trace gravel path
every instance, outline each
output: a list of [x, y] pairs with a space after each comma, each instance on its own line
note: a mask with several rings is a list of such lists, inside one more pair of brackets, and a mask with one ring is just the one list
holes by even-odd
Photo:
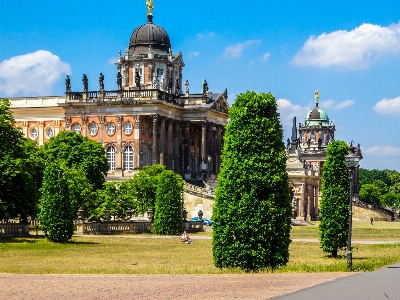
[[77, 300], [104, 299], [199, 299], [266, 299], [304, 289], [322, 283], [350, 275], [352, 273], [285, 273], [287, 274], [211, 275], [34, 275], [0, 274], [0, 298], [9, 300], [18, 299], [50, 299], [54, 300], [71, 299]]

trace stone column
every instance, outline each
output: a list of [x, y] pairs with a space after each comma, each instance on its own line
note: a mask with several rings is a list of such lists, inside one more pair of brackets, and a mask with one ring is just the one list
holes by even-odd
[[82, 123], [82, 136], [87, 136], [87, 124], [88, 118], [87, 116], [83, 116], [81, 117]]
[[122, 175], [123, 164], [122, 160], [123, 160], [122, 138], [122, 116], [116, 116], [117, 124], [117, 142], [116, 161], [116, 167], [115, 172], [116, 170], [116, 175]]
[[140, 150], [141, 152], [140, 145], [140, 116], [135, 114], [134, 119], [133, 137], [134, 141], [134, 154], [133, 152], [134, 158], [134, 167], [135, 169], [139, 169], [140, 167]]
[[58, 134], [60, 130], [60, 124], [61, 124], [60, 120], [57, 120], [53, 121], [53, 123], [55, 127], [54, 132], [54, 136], [58, 135]]
[[318, 199], [319, 187], [317, 184], [314, 188], [314, 200], [315, 198], [314, 204], [315, 202], [314, 207], [314, 212], [315, 216], [318, 216], [319, 214], [319, 206]]
[[169, 119], [168, 122], [168, 131], [167, 136], [168, 141], [167, 156], [167, 169], [172, 170], [173, 168], [173, 149], [174, 145], [173, 130], [173, 119]]
[[217, 125], [217, 129], [216, 144], [216, 153], [217, 161], [215, 162], [216, 166], [216, 173], [218, 174], [220, 170], [221, 163], [221, 159], [222, 151], [221, 152], [222, 146], [222, 125]]
[[305, 201], [306, 197], [306, 187], [304, 183], [303, 183], [301, 187], [301, 197], [299, 203], [298, 212], [298, 216], [304, 218]]
[[158, 124], [159, 116], [158, 114], [154, 114], [153, 116], [152, 114], [153, 122], [153, 134], [152, 157], [152, 164], [158, 164], [159, 162], [158, 140]]
[[311, 221], [311, 211], [312, 197], [311, 193], [312, 191], [312, 187], [311, 185], [307, 185], [307, 211], [305, 220], [307, 221]]
[[175, 125], [175, 142], [176, 140], [174, 147], [174, 169], [175, 173], [182, 174], [181, 162], [182, 152], [182, 139], [181, 122], [176, 120]]
[[207, 148], [207, 127], [208, 123], [207, 121], [203, 121], [201, 124], [202, 126], [201, 145], [201, 166], [200, 171], [201, 173], [206, 172], [207, 172]]
[[166, 165], [166, 160], [165, 162], [166, 154], [166, 118], [164, 117], [160, 117], [161, 124], [160, 129], [160, 151], [159, 155], [160, 155], [159, 159], [159, 163], [164, 166]]
[[22, 131], [24, 135], [25, 138], [29, 138], [28, 135], [28, 121], [22, 121], [21, 123], [22, 127]]
[[43, 145], [44, 141], [44, 121], [39, 121], [38, 124], [39, 125], [38, 132], [38, 141], [39, 145]]
[[213, 170], [214, 154], [214, 150], [213, 143], [214, 145], [213, 134], [213, 129], [214, 125], [213, 123], [209, 123], [208, 126], [208, 142], [207, 144], [209, 145], [207, 151], [208, 149], [208, 169], [209, 179], [213, 174]]
[[65, 131], [71, 131], [71, 126], [70, 128], [71, 122], [71, 117], [64, 117], [65, 121]]
[[99, 142], [103, 144], [104, 142], [104, 128], [105, 118], [104, 116], [100, 116], [98, 117], [99, 121]]
[[184, 168], [185, 178], [190, 179], [190, 125], [189, 121], [185, 121], [183, 122], [184, 130]]

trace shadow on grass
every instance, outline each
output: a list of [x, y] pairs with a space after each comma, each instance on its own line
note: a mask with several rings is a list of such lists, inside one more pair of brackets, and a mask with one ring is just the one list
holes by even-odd
[[[28, 243], [32, 244], [36, 243], [41, 240], [48, 240], [50, 243], [51, 241], [46, 238], [45, 235], [37, 235], [39, 236], [34, 236], [22, 238], [17, 238], [19, 237], [14, 238], [4, 239], [0, 239], [0, 244], [15, 244]], [[77, 241], [71, 241], [71, 240], [65, 243], [53, 243], [55, 244], [76, 245], [94, 245], [101, 244], [97, 242]]]

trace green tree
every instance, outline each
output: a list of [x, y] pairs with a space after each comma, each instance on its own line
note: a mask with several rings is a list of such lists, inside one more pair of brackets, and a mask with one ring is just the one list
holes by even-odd
[[286, 163], [285, 147], [282, 141], [283, 133], [279, 118], [276, 100], [272, 94], [247, 92], [237, 97], [229, 113], [230, 121], [226, 128], [222, 160], [213, 213], [213, 255], [215, 267], [226, 268], [232, 267], [256, 271], [265, 268], [275, 268], [287, 264], [289, 257], [289, 253], [291, 217], [291, 210]]
[[348, 234], [349, 192], [349, 174], [344, 157], [349, 154], [349, 147], [344, 141], [333, 141], [327, 148], [327, 154], [323, 169], [322, 178], [322, 197], [320, 205], [320, 211], [319, 215], [320, 219], [319, 231], [321, 248], [326, 252], [330, 253], [333, 257], [337, 257], [337, 253], [339, 249], [346, 247]]
[[39, 151], [35, 142], [25, 139], [19, 129], [14, 127], [15, 120], [11, 111], [10, 103], [8, 99], [0, 99], [0, 219], [6, 219], [13, 218], [26, 213], [33, 215], [37, 212], [37, 206], [40, 195], [39, 189], [43, 172], [43, 166]]
[[47, 166], [44, 172], [42, 191], [42, 196], [40, 206], [41, 211], [39, 216], [43, 230], [51, 241], [59, 243], [65, 243], [72, 237], [74, 230], [74, 219], [75, 215], [72, 207], [70, 191], [68, 180], [73, 174], [65, 166], [61, 166], [57, 163], [52, 163]]
[[372, 203], [378, 204], [382, 204], [381, 203], [380, 199], [382, 195], [381, 190], [379, 187], [374, 184], [363, 184], [360, 189], [359, 194], [360, 197]]
[[162, 235], [170, 234], [174, 235], [182, 233], [182, 215], [183, 201], [182, 197], [184, 181], [179, 175], [170, 170], [164, 170], [159, 176], [156, 192], [156, 205], [154, 217], [153, 232], [157, 234], [164, 234]]
[[94, 215], [98, 218], [103, 218], [103, 211], [106, 209], [110, 210], [110, 215], [115, 217], [122, 218], [126, 217], [126, 211], [131, 208], [135, 209], [135, 199], [126, 194], [129, 192], [129, 186], [127, 185], [128, 181], [122, 182], [105, 182], [103, 185], [103, 189], [97, 191], [98, 202], [99, 204]]
[[74, 132], [62, 131], [57, 135], [51, 138], [49, 142], [45, 143], [43, 146], [47, 156], [48, 162], [52, 162], [59, 161], [65, 163], [66, 166], [70, 168], [72, 167], [78, 170], [83, 170], [90, 184], [92, 184], [95, 189], [101, 189], [109, 168], [105, 153], [101, 143], [90, 140], [88, 137], [80, 135]]
[[157, 164], [150, 166], [144, 166], [129, 182], [129, 188], [126, 188], [127, 194], [126, 192], [127, 197], [136, 199], [135, 205], [131, 207], [135, 208], [136, 212], [140, 214], [144, 213], [148, 210], [155, 210], [156, 202], [156, 191], [160, 174], [165, 171], [165, 167], [161, 165]]

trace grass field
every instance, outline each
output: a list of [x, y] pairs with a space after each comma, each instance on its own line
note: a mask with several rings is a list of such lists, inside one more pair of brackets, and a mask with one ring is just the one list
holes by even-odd
[[[81, 236], [74, 237], [69, 244], [54, 244], [41, 237], [34, 237], [0, 242], [0, 273], [52, 274], [203, 274], [244, 273], [234, 269], [221, 270], [214, 267], [212, 257], [211, 240], [194, 240], [193, 244], [181, 244], [179, 238], [161, 239], [146, 238], [141, 239], [125, 237], [118, 238]], [[288, 265], [274, 272], [341, 272], [347, 270], [345, 249], [339, 253], [340, 257], [336, 259], [327, 256], [319, 247], [319, 243], [292, 242], [290, 248], [290, 260]], [[353, 250], [353, 271], [370, 271], [400, 261], [400, 244], [389, 245], [381, 244], [379, 245], [357, 245]], [[366, 222], [354, 222], [354, 240], [365, 240], [400, 241], [400, 223], [375, 222], [373, 226]], [[305, 227], [294, 227], [292, 231], [292, 238], [318, 238], [318, 224]], [[211, 233], [203, 233], [201, 235], [211, 235]]]

